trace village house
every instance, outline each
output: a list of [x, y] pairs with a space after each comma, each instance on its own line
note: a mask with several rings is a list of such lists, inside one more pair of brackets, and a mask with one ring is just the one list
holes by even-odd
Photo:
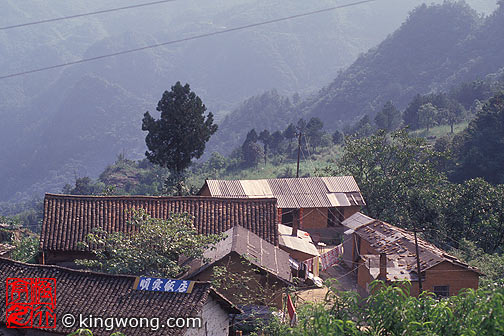
[[[0, 296], [8, 298], [7, 303], [8, 308], [14, 307], [8, 302], [30, 301], [25, 297], [33, 285], [24, 286], [11, 281], [5, 286], [7, 278], [38, 278], [55, 279], [57, 291], [53, 296], [52, 286], [44, 287], [51, 294], [38, 297], [37, 313], [42, 311], [42, 315], [34, 315], [33, 328], [7, 328], [6, 304], [0, 305], [0, 334], [10, 336], [27, 334], [36, 336], [57, 335], [67, 335], [78, 328], [77, 324], [66, 328], [62, 321], [63, 316], [70, 313], [77, 321], [84, 320], [90, 330], [96, 336], [109, 335], [114, 331], [121, 331], [129, 336], [138, 335], [155, 335], [216, 336], [229, 335], [230, 314], [239, 314], [240, 310], [236, 308], [225, 298], [213, 289], [209, 283], [197, 282], [192, 285], [190, 293], [139, 290], [134, 287], [138, 280], [135, 276], [112, 275], [45, 265], [33, 265], [0, 258], [0, 280], [4, 285], [0, 287]], [[193, 317], [201, 318], [200, 328], [162, 328], [168, 319], [174, 317], [188, 318]], [[130, 318], [134, 319], [143, 318], [143, 327], [119, 327], [107, 331], [110, 324], [104, 321], [105, 318]], [[52, 329], [40, 328], [37, 318], [43, 316], [42, 325], [55, 325]], [[24, 323], [28, 321], [21, 318]]]
[[353, 177], [349, 176], [337, 176], [332, 177], [286, 178], [249, 180], [207, 180], [199, 192], [202, 196], [225, 197], [251, 199], [269, 197], [276, 198], [278, 205], [278, 222], [285, 225], [304, 230], [309, 232], [316, 244], [320, 240], [326, 240], [334, 238], [323, 229], [335, 227], [340, 227], [341, 222], [360, 210], [361, 206], [365, 204], [359, 189]]
[[[268, 242], [252, 232], [240, 226], [236, 226], [225, 232], [226, 238], [204, 253], [204, 260], [192, 260], [184, 263], [190, 267], [184, 278], [200, 281], [221, 281], [224, 288], [219, 287], [219, 291], [236, 305], [253, 305], [282, 307], [282, 296], [287, 286], [292, 285], [292, 279], [288, 253]], [[226, 273], [219, 276], [215, 272], [216, 267], [222, 267], [226, 268]]]
[[[419, 295], [419, 283], [415, 239], [413, 234], [405, 230], [379, 220], [373, 219], [360, 213], [356, 213], [342, 223], [348, 229], [345, 233], [344, 252], [344, 260], [356, 270], [358, 286], [361, 294], [365, 295], [369, 294], [369, 286], [371, 282], [378, 279], [390, 283], [403, 280], [411, 281], [411, 295], [415, 296]], [[461, 289], [468, 288], [477, 289], [481, 272], [433, 245], [419, 238], [418, 239], [419, 255], [422, 286], [423, 290], [432, 292], [440, 296], [449, 296], [458, 294]]]
[[102, 228], [109, 232], [119, 231], [128, 232], [135, 230], [133, 226], [127, 224], [131, 217], [130, 209], [145, 209], [153, 218], [168, 218], [171, 213], [187, 213], [195, 218], [193, 224], [200, 234], [222, 233], [236, 226], [244, 227], [276, 247], [278, 243], [278, 233], [276, 219], [277, 210], [276, 200], [272, 198], [262, 199], [239, 199], [196, 196], [190, 197], [119, 196], [81, 196], [46, 194], [44, 202], [44, 216], [40, 240], [41, 255], [40, 262], [44, 264], [56, 264], [73, 268], [75, 259], [91, 257], [90, 252], [78, 246], [94, 228]]

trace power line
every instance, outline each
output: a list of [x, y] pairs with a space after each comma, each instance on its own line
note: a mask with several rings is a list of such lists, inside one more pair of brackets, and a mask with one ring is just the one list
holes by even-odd
[[55, 18], [48, 19], [26, 23], [13, 25], [10, 26], [0, 27], [0, 31], [34, 25], [53, 22], [65, 20], [94, 15], [112, 12], [117, 11], [130, 9], [148, 6], [177, 1], [175, 0], [162, 0], [158, 1], [133, 5], [122, 7], [103, 10], [85, 13]]
[[168, 45], [199, 39], [222, 34], [260, 26], [294, 19], [331, 11], [338, 9], [355, 6], [376, 1], [378, 0], [363, 0], [357, 2], [323, 9], [284, 17], [246, 25], [235, 27], [214, 32], [197, 35], [191, 37], [183, 38], [137, 48], [125, 50], [117, 52], [78, 60], [40, 68], [6, 75], [0, 76], [0, 80], [45, 71], [88, 62], [121, 55]]

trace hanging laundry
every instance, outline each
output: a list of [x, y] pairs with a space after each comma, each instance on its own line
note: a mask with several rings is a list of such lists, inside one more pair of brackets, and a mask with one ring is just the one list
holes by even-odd
[[308, 272], [313, 272], [313, 268], [314, 260], [316, 258], [312, 258], [308, 259], [302, 262], [306, 265], [306, 267]]
[[322, 265], [322, 270], [324, 271], [335, 264], [339, 262], [343, 253], [343, 248], [342, 243], [334, 248], [327, 252], [320, 255], [320, 257]]
[[297, 321], [297, 314], [295, 308], [291, 299], [290, 295], [287, 295], [287, 308], [290, 320], [290, 325], [292, 326], [296, 325]]

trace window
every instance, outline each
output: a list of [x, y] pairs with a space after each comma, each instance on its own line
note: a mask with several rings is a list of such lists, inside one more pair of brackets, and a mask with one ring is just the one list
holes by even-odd
[[436, 295], [438, 297], [448, 297], [449, 295], [449, 286], [447, 285], [443, 286], [434, 286], [434, 290], [433, 291]]
[[284, 208], [286, 209], [282, 209], [282, 224], [292, 227], [293, 223], [293, 213], [295, 210], [296, 209]]

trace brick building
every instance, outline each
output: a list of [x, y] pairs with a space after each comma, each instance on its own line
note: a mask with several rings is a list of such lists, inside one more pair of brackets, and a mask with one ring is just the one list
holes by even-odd
[[321, 229], [340, 225], [342, 221], [359, 211], [361, 206], [365, 204], [359, 189], [353, 177], [349, 176], [331, 177], [287, 178], [250, 180], [207, 180], [199, 192], [200, 195], [218, 197], [235, 197], [249, 199], [268, 197], [276, 198], [278, 202], [278, 222], [285, 225], [292, 226], [299, 222], [299, 228], [304, 230], [315, 229]]
[[278, 245], [278, 234], [276, 220], [277, 211], [276, 200], [271, 198], [263, 199], [238, 199], [194, 196], [196, 197], [164, 197], [142, 196], [81, 196], [46, 194], [44, 202], [44, 216], [40, 240], [41, 255], [40, 259], [41, 263], [73, 267], [74, 259], [90, 257], [89, 252], [79, 247], [78, 243], [85, 240], [86, 235], [96, 228], [102, 228], [109, 232], [121, 231], [126, 232], [135, 231], [134, 226], [127, 224], [131, 217], [130, 209], [145, 209], [153, 218], [168, 218], [171, 213], [187, 213], [194, 218], [193, 224], [200, 234], [222, 233], [235, 226], [240, 226], [250, 230], [266, 241], [274, 245]]
[[[411, 282], [411, 295], [417, 296], [419, 292], [419, 285], [415, 241], [413, 234], [405, 230], [384, 222], [356, 213], [342, 223], [348, 229], [345, 235], [346, 239], [344, 245], [344, 258], [348, 263], [348, 257], [352, 260], [351, 264], [356, 271], [358, 284], [361, 294], [369, 294], [369, 285], [373, 280], [379, 279], [388, 282], [407, 280]], [[477, 289], [481, 272], [433, 245], [419, 238], [418, 240], [421, 277], [423, 290], [434, 292], [439, 296], [445, 296], [456, 295], [461, 289], [468, 288]]]
[[[56, 279], [56, 291], [54, 311], [49, 311], [56, 315], [56, 328], [50, 329], [36, 327], [29, 329], [16, 329], [6, 328], [6, 304], [0, 305], [0, 335], [33, 335], [37, 336], [54, 335], [67, 335], [76, 330], [78, 325], [66, 329], [62, 322], [62, 317], [66, 314], [72, 314], [79, 321], [79, 314], [86, 318], [92, 316], [99, 318], [131, 318], [158, 319], [159, 323], [156, 331], [155, 323], [145, 324], [143, 328], [119, 327], [107, 331], [107, 326], [96, 323], [96, 327], [89, 327], [94, 336], [109, 335], [114, 331], [120, 331], [127, 335], [154, 335], [215, 336], [228, 335], [230, 322], [229, 314], [236, 314], [241, 313], [228, 300], [211, 288], [209, 283], [198, 282], [193, 285], [191, 293], [182, 293], [151, 291], [144, 291], [133, 289], [137, 277], [124, 275], [113, 275], [69, 269], [57, 266], [39, 265], [32, 265], [0, 258], [0, 280], [4, 285], [0, 287], [0, 296], [6, 298], [6, 278], [51, 278]], [[202, 323], [201, 328], [161, 328], [170, 317], [202, 317]], [[49, 322], [54, 322], [53, 318], [49, 316]]]

